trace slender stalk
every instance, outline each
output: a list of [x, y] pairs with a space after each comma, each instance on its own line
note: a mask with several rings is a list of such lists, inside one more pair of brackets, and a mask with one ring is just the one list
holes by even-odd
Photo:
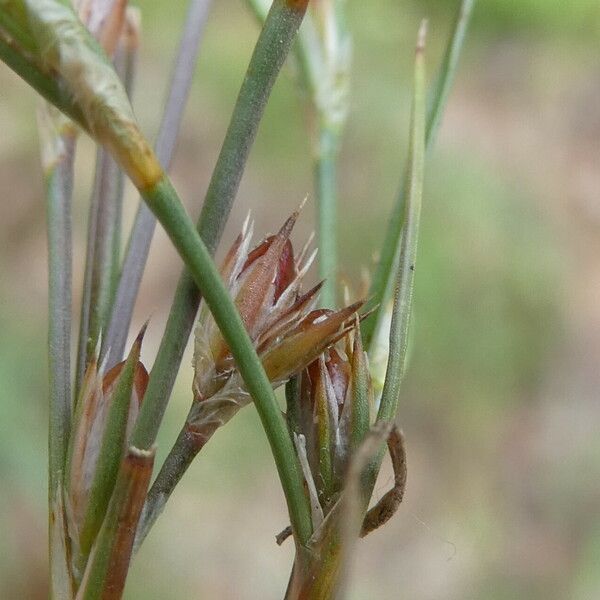
[[[380, 317], [391, 296], [394, 286], [394, 274], [397, 267], [404, 221], [408, 172], [409, 166], [407, 165], [396, 203], [391, 212], [379, 259], [371, 285], [367, 310], [374, 310], [373, 314], [362, 322], [362, 333], [365, 347], [370, 348], [373, 337], [380, 324]], [[428, 107], [425, 131], [425, 145], [427, 151], [432, 147], [453, 82], [468, 26], [471, 13], [475, 0], [461, 0], [454, 27], [448, 43], [435, 85], [431, 93]]]
[[275, 0], [268, 15], [255, 47], [244, 81], [242, 85], [217, 163], [213, 172], [199, 221], [199, 230], [209, 250], [214, 253], [226, 223], [241, 180], [246, 162], [273, 86], [290, 48], [307, 8], [308, 0]]
[[[155, 227], [156, 219], [144, 202], [140, 201], [123, 263], [107, 328], [102, 344], [101, 357], [108, 353], [108, 365], [112, 366], [121, 360], [126, 342], [132, 315]], [[157, 157], [164, 168], [168, 170], [173, 157], [186, 103], [188, 97], [200, 45], [212, 0], [190, 0], [179, 48], [174, 63], [168, 96], [155, 146]]]
[[425, 138], [426, 142], [426, 152], [430, 148], [435, 140], [437, 133], [452, 86], [461, 54], [475, 0], [462, 0], [457, 13], [452, 33], [449, 39], [435, 84], [429, 98]]
[[200, 436], [191, 431], [187, 419], [173, 446], [169, 452], [147, 496], [135, 537], [134, 552], [140, 547], [163, 510], [171, 494], [195, 458], [210, 438], [208, 435]]
[[88, 227], [88, 241], [84, 279], [84, 290], [82, 298], [81, 317], [76, 378], [76, 390], [79, 390], [86, 366], [95, 355], [98, 342], [110, 305], [114, 275], [114, 251], [119, 204], [119, 198], [123, 190], [119, 167], [108, 153], [99, 146], [97, 153], [95, 180], [90, 205], [90, 211]]
[[338, 229], [337, 198], [336, 166], [338, 154], [340, 133], [325, 125], [319, 127], [317, 147], [314, 162], [315, 183], [317, 204], [317, 236], [319, 247], [319, 277], [325, 281], [320, 296], [321, 305], [328, 308], [335, 308], [337, 304]]
[[[50, 400], [49, 409], [49, 511], [51, 521], [57, 519], [56, 512], [63, 511], [61, 489], [62, 489], [71, 418], [70, 348], [72, 287], [72, 262], [71, 207], [74, 151], [75, 139], [69, 133], [57, 139], [64, 149], [55, 162], [46, 172], [46, 200], [47, 204], [49, 325], [48, 329], [49, 383]], [[55, 570], [64, 558], [55, 556], [53, 550], [63, 545], [57, 540], [52, 540], [53, 536], [66, 534], [50, 522], [50, 570], [55, 584], [59, 584], [61, 578]], [[58, 591], [54, 590], [54, 597], [60, 597]]]
[[[273, 5], [258, 40], [236, 103], [232, 117], [211, 181], [197, 227], [202, 239], [206, 244], [209, 254], [213, 253], [219, 241], [237, 191], [245, 165], [271, 90], [284, 61], [306, 8], [306, 3], [277, 0]], [[184, 271], [179, 281], [160, 347], [150, 375], [150, 379], [138, 421], [138, 428], [144, 432], [142, 448], [151, 445], [155, 440], [196, 315], [201, 296], [194, 279], [188, 271]], [[187, 458], [182, 458], [181, 465], [188, 464]], [[146, 507], [144, 514], [154, 512]]]

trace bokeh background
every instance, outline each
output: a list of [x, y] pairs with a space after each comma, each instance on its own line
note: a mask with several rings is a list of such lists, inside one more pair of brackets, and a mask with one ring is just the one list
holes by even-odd
[[[416, 290], [413, 348], [399, 418], [408, 442], [409, 480], [405, 501], [392, 523], [360, 543], [350, 599], [592, 600], [600, 597], [600, 227], [600, 4], [593, 0], [480, 0], [437, 145], [428, 162]], [[46, 256], [41, 177], [37, 148], [34, 95], [6, 67], [0, 70], [0, 598], [34, 599], [46, 596]], [[292, 559], [292, 544], [276, 547], [273, 535], [286, 525], [285, 507], [271, 458], [255, 412], [249, 407], [218, 433], [189, 472], [133, 565], [125, 598], [164, 599], [195, 598], [249, 599], [281, 598]], [[352, 106], [340, 164], [341, 254], [345, 275], [356, 282], [377, 249], [405, 160], [413, 47], [419, 19], [430, 17], [429, 71], [435, 72], [458, 0], [348, 2], [354, 40]], [[256, 24], [241, 0], [216, 1], [209, 21], [172, 175], [192, 214], [197, 214], [256, 35]], [[274, 230], [311, 189], [310, 147], [290, 71], [281, 76], [268, 108], [223, 243], [229, 243], [250, 209], [260, 232]], [[146, 132], [156, 132], [171, 60], [185, 13], [184, 0], [141, 2], [144, 24], [135, 106]], [[152, 317], [143, 360], [151, 365], [181, 266], [177, 257], [160, 230], [154, 243], [133, 327]], [[94, 147], [85, 139], [79, 149], [75, 204], [75, 290], [79, 295]], [[186, 357], [159, 441], [162, 457], [184, 418], [190, 401], [191, 361]], [[310, 201], [295, 235], [299, 244], [314, 227]], [[132, 189], [127, 190], [127, 218], [130, 223], [137, 201]], [[385, 473], [376, 492], [382, 494], [390, 483]]]

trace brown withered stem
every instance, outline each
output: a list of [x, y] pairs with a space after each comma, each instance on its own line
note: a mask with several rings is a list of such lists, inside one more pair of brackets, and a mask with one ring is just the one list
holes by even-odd
[[122, 596], [131, 558], [136, 528], [150, 481], [156, 450], [144, 451], [131, 447], [122, 462], [115, 488], [104, 522], [89, 560], [77, 598], [102, 598], [102, 600], [119, 600]]

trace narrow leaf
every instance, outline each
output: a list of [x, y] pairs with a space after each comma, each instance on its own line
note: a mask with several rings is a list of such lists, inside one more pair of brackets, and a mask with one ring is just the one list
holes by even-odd
[[409, 326], [411, 313], [423, 185], [425, 145], [425, 64], [424, 54], [425, 48], [426, 22], [422, 22], [416, 50], [412, 117], [409, 156], [409, 174], [403, 233], [401, 240], [395, 299], [390, 331], [390, 348], [385, 380], [377, 420], [391, 421], [395, 418], [399, 400], [400, 386], [404, 375]]
[[[334, 481], [332, 445], [334, 441], [332, 418], [330, 417], [331, 405], [328, 394], [331, 387], [323, 355], [318, 360], [318, 374], [315, 382], [316, 388], [314, 393], [316, 429], [316, 439], [319, 471], [320, 479], [318, 487], [321, 504], [326, 507], [332, 493]], [[336, 403], [335, 409], [339, 408]]]
[[[366, 309], [374, 309], [373, 314], [362, 323], [363, 340], [370, 353], [372, 349], [371, 344], [377, 328], [381, 327], [381, 316], [393, 292], [394, 280], [400, 248], [408, 189], [408, 175], [405, 173], [398, 198], [390, 216], [380, 255], [369, 293], [370, 299]], [[431, 148], [449, 96], [468, 27], [470, 16], [475, 0], [462, 0], [452, 33], [448, 43], [435, 85], [431, 91], [425, 131], [425, 141], [426, 151]]]
[[75, 138], [71, 130], [59, 132], [55, 128], [60, 121], [51, 117], [50, 108], [43, 107], [40, 111], [40, 132], [42, 140], [42, 160], [45, 172], [46, 191], [48, 256], [48, 288], [49, 318], [48, 333], [49, 385], [49, 518], [51, 590], [56, 598], [64, 598], [64, 589], [71, 578], [61, 549], [67, 545], [62, 488], [64, 479], [65, 464], [71, 424], [71, 390], [70, 375], [71, 357], [70, 346], [71, 324], [72, 274], [71, 202]]

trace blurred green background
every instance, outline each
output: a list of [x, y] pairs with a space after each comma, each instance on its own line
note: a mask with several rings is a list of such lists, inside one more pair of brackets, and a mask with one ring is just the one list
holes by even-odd
[[[405, 502], [391, 523], [359, 544], [350, 599], [474, 599], [589, 600], [600, 598], [600, 68], [600, 4], [592, 0], [480, 0], [438, 142], [428, 162], [416, 292], [413, 349], [399, 417], [408, 443], [409, 479]], [[46, 594], [46, 250], [34, 96], [5, 66], [0, 68], [0, 514], [0, 598], [44, 598]], [[252, 599], [281, 598], [294, 551], [290, 542], [278, 549], [273, 535], [286, 525], [285, 507], [271, 458], [255, 412], [249, 407], [220, 432], [193, 466], [134, 563], [125, 597], [150, 599], [193, 598]], [[384, 0], [365, 2], [347, 1], [354, 40], [352, 106], [340, 164], [341, 252], [344, 273], [352, 280], [372, 264], [400, 178], [406, 147], [413, 45], [420, 18], [430, 17], [429, 71], [434, 74], [450, 27], [457, 0]], [[257, 32], [256, 25], [241, 0], [214, 2], [173, 169], [174, 180], [193, 215], [197, 214]], [[311, 189], [310, 148], [290, 71], [280, 77], [259, 134], [223, 244], [227, 245], [250, 209], [260, 232], [273, 231]], [[134, 105], [146, 132], [155, 133], [186, 3], [143, 1], [143, 45]], [[133, 327], [152, 317], [143, 360], [151, 365], [179, 271], [179, 260], [160, 230], [154, 243]], [[84, 139], [78, 156], [75, 207], [75, 286], [80, 290], [94, 147]], [[190, 401], [191, 361], [187, 357], [158, 443], [161, 458], [181, 424]], [[295, 235], [299, 244], [314, 227], [310, 201]], [[137, 196], [127, 189], [127, 220], [131, 223]], [[391, 479], [384, 473], [376, 493], [383, 494]]]

